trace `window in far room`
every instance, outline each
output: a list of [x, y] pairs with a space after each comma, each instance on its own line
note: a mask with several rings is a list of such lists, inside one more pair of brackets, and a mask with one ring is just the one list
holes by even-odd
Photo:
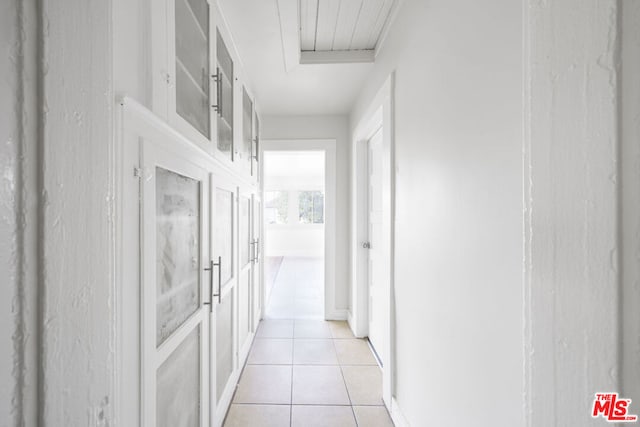
[[320, 224], [324, 223], [324, 193], [321, 191], [301, 191], [298, 196], [299, 206], [299, 219], [300, 223], [313, 224]]

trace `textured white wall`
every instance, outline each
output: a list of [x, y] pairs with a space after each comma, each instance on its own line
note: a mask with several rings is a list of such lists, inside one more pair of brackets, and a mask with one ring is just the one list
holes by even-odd
[[622, 143], [620, 156], [622, 171], [621, 177], [622, 189], [622, 264], [623, 280], [622, 297], [623, 319], [622, 391], [626, 397], [633, 399], [632, 410], [634, 414], [640, 414], [640, 234], [640, 2], [633, 0], [624, 0], [619, 11], [621, 18], [621, 69], [620, 82], [621, 130]]
[[0, 419], [3, 425], [36, 426], [37, 366], [36, 288], [37, 278], [37, 246], [36, 241], [37, 201], [36, 180], [37, 152], [36, 139], [37, 132], [36, 79], [36, 22], [35, 1], [8, 0], [0, 3], [0, 43], [2, 54], [0, 58], [0, 275], [1, 279], [0, 294]]
[[395, 285], [396, 305], [396, 396], [400, 409], [411, 426], [519, 426], [523, 425], [522, 398], [522, 72], [522, 3], [509, 0], [473, 1], [405, 0], [375, 63], [374, 71], [351, 117], [351, 127], [356, 126], [368, 104], [390, 73], [395, 69], [396, 219]]
[[527, 1], [525, 38], [527, 73], [525, 77], [525, 287], [527, 424], [533, 426], [559, 425], [602, 426], [602, 421], [590, 417], [594, 392], [619, 390], [620, 253], [619, 236], [619, 192], [618, 89], [617, 84], [618, 2], [614, 0], [603, 1], [556, 0], [544, 2]]
[[114, 95], [112, 89], [113, 74], [111, 0], [70, 0], [63, 2], [45, 0], [40, 2], [42, 18], [42, 103], [44, 110], [42, 121], [42, 177], [41, 252], [43, 259], [40, 295], [41, 301], [41, 401], [40, 426], [104, 426], [112, 424], [114, 332], [113, 303], [113, 175], [110, 170], [114, 163], [113, 148], [113, 121]]
[[262, 120], [262, 139], [336, 139], [336, 172], [337, 176], [336, 207], [336, 250], [335, 259], [336, 273], [336, 309], [347, 309], [348, 303], [349, 284], [348, 280], [349, 274], [349, 163], [348, 117], [344, 116], [264, 116]]

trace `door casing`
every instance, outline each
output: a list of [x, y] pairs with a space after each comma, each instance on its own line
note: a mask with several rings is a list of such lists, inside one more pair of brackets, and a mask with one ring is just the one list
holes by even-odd
[[386, 321], [382, 332], [386, 338], [385, 354], [380, 354], [380, 358], [384, 360], [383, 373], [383, 400], [393, 418], [394, 414], [394, 400], [393, 377], [395, 362], [394, 262], [395, 216], [395, 166], [393, 128], [394, 121], [393, 106], [393, 96], [394, 75], [392, 74], [384, 83], [364, 113], [353, 134], [351, 173], [351, 280], [352, 285], [351, 304], [348, 320], [352, 330], [357, 337], [368, 337], [369, 319], [368, 258], [367, 249], [363, 248], [362, 244], [369, 241], [368, 230], [368, 142], [380, 128], [382, 132], [382, 151], [383, 245], [381, 259], [389, 260], [384, 265], [384, 291], [382, 295], [387, 311]]

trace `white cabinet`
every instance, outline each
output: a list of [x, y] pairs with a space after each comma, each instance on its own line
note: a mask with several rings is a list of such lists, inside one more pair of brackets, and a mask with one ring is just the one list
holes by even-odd
[[[260, 209], [256, 204], [259, 199], [259, 123], [255, 100], [215, 0], [159, 0], [152, 2], [150, 49], [150, 104], [154, 114], [136, 116], [137, 121], [150, 123], [145, 139], [143, 171], [153, 171], [153, 178], [143, 184], [143, 222], [145, 229], [140, 241], [144, 257], [144, 294], [141, 302], [144, 307], [142, 358], [153, 355], [153, 364], [145, 363], [140, 395], [144, 401], [143, 425], [218, 426], [222, 423], [259, 320], [262, 303], [259, 271]], [[165, 199], [169, 213], [157, 213], [154, 203]], [[179, 280], [179, 285], [163, 285], [155, 277]], [[147, 224], [162, 223], [173, 220], [165, 229], [154, 228]], [[174, 408], [183, 401], [189, 411], [182, 413]], [[155, 165], [154, 158], [165, 149], [168, 153]], [[154, 269], [168, 254], [162, 271]], [[172, 218], [174, 212], [180, 213], [184, 218]], [[164, 193], [154, 192], [156, 184]], [[156, 251], [156, 240], [163, 246]]]
[[257, 182], [258, 124], [254, 100], [240, 69], [237, 52], [231, 42], [231, 38], [214, 0], [162, 0], [154, 3], [151, 21], [151, 103], [153, 111], [187, 139], [218, 160], [240, 176]]
[[171, 91], [170, 99], [175, 106], [175, 111], [181, 121], [185, 121], [201, 135], [207, 139], [211, 138], [211, 98], [210, 84], [211, 50], [209, 44], [210, 9], [207, 0], [174, 0], [174, 43], [170, 43], [174, 49], [175, 90]]

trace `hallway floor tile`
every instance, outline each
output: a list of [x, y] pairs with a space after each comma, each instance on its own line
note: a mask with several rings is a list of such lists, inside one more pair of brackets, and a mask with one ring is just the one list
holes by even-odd
[[260, 325], [224, 424], [225, 427], [315, 427], [393, 427], [392, 422], [382, 400], [382, 373], [366, 341], [354, 337], [346, 322], [315, 320], [264, 320]]

